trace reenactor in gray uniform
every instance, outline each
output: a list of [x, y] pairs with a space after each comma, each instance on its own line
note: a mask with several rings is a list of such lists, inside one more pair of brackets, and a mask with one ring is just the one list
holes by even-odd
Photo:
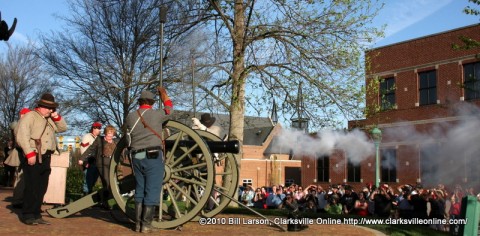
[[24, 171], [25, 185], [23, 206], [22, 213], [23, 215], [22, 220], [26, 225], [51, 224], [41, 218], [41, 208], [44, 196], [47, 190], [49, 178], [51, 171], [50, 164], [51, 160], [51, 156], [57, 148], [55, 134], [66, 131], [67, 127], [65, 120], [55, 111], [59, 104], [56, 103], [53, 95], [45, 92], [37, 102], [37, 106], [34, 111], [28, 113], [19, 121], [16, 136], [17, 143], [21, 148], [27, 160], [23, 170]]

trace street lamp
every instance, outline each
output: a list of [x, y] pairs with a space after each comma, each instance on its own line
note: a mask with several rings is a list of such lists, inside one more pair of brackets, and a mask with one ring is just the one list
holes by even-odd
[[380, 182], [380, 162], [379, 157], [380, 155], [379, 150], [379, 146], [381, 142], [382, 136], [382, 131], [377, 127], [376, 127], [371, 130], [371, 135], [375, 145], [376, 151], [375, 170], [375, 185], [378, 189]]

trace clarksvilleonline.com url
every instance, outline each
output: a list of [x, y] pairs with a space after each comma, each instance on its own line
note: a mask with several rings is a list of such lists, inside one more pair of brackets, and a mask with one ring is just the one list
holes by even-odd
[[431, 219], [421, 219], [417, 218], [407, 219], [390, 219], [392, 218], [384, 219], [358, 218], [330, 219], [332, 218], [316, 218], [316, 224], [340, 224], [363, 225], [379, 225], [383, 224], [392, 225], [409, 225], [411, 224], [424, 225], [450, 224], [466, 224], [469, 219], [439, 219], [435, 218]]
[[442, 224], [454, 224], [458, 225], [462, 224], [466, 224], [468, 219], [439, 219], [435, 218], [431, 219], [420, 219], [416, 218], [410, 219], [382, 219], [360, 218], [345, 218], [341, 219], [323, 218], [318, 218], [314, 219], [310, 218], [299, 218], [295, 219], [291, 218], [280, 218], [280, 217], [271, 219], [257, 218], [224, 217], [223, 217], [213, 218], [200, 218], [199, 223], [201, 225], [257, 225], [264, 224], [268, 225], [275, 224], [300, 224], [311, 225], [315, 224], [330, 225], [340, 224], [361, 225], [378, 225], [385, 224], [392, 225], [415, 224], [419, 225]]

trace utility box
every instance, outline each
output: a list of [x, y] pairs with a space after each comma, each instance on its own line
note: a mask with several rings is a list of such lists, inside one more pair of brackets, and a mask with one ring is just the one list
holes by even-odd
[[67, 170], [69, 166], [70, 160], [70, 152], [63, 152], [58, 155], [53, 153], [51, 156], [51, 173], [49, 177], [49, 181], [47, 191], [44, 197], [44, 202], [51, 204], [57, 204], [64, 205], [65, 203], [66, 186]]
[[470, 236], [474, 235], [478, 235], [478, 231], [480, 215], [480, 204], [476, 196], [465, 196], [462, 200], [461, 217], [462, 219], [466, 219], [467, 220], [465, 225], [461, 224], [459, 228], [459, 235]]

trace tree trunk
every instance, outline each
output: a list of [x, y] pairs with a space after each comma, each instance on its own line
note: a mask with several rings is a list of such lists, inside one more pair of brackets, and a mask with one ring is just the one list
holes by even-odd
[[[245, 84], [246, 80], [245, 65], [245, 60], [244, 56], [245, 52], [244, 38], [245, 32], [245, 8], [242, 0], [236, 0], [235, 3], [234, 23], [233, 42], [233, 59], [232, 98], [230, 108], [230, 129], [229, 134], [230, 140], [238, 140], [240, 143], [240, 152], [234, 156], [237, 161], [239, 174], [241, 173], [241, 160], [243, 156], [243, 139], [245, 103]], [[238, 196], [237, 193], [233, 196]]]

